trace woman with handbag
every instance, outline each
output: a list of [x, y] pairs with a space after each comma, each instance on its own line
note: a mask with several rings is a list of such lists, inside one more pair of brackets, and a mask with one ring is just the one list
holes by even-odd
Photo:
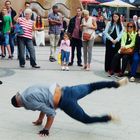
[[128, 22], [130, 23], [127, 23], [126, 31], [123, 34], [121, 41], [121, 47], [118, 52], [118, 54], [117, 52], [113, 58], [111, 66], [111, 70], [109, 74], [112, 75], [113, 75], [117, 67], [120, 62], [120, 61], [122, 57], [122, 67], [118, 75], [119, 77], [123, 76], [128, 63], [132, 58], [134, 48], [135, 44], [135, 40], [137, 32], [136, 33], [136, 28], [133, 22]]
[[[112, 60], [114, 56], [118, 51], [119, 50], [121, 45], [120, 46], [120, 42], [124, 29], [124, 27], [122, 23], [121, 24], [120, 15], [119, 13], [115, 13], [112, 15], [112, 19], [111, 21], [107, 23], [104, 33], [106, 38], [106, 44], [105, 59], [105, 70], [106, 72], [110, 72], [111, 68], [111, 66]], [[121, 70], [120, 69], [119, 65], [118, 64], [117, 71]]]
[[31, 20], [32, 10], [30, 8], [26, 8], [28, 9], [25, 9], [24, 14], [25, 12], [25, 17], [19, 17], [19, 16], [18, 14], [15, 18], [16, 21], [17, 19], [17, 23], [19, 23], [23, 29], [24, 30], [24, 34], [18, 36], [18, 40], [19, 42], [18, 46], [19, 52], [19, 64], [21, 68], [24, 68], [25, 66], [25, 56], [24, 58], [25, 50], [25, 45], [28, 51], [29, 51], [30, 57], [30, 64], [32, 67], [33, 68], [39, 68], [41, 67], [37, 65], [36, 62], [36, 58], [35, 49], [33, 43], [32, 36], [32, 32], [34, 29], [34, 21]]
[[84, 64], [84, 69], [88, 71], [90, 70], [90, 66], [92, 55], [92, 49], [94, 42], [95, 35], [95, 31], [97, 27], [96, 21], [90, 16], [89, 15], [89, 11], [85, 10], [83, 10], [83, 15], [82, 24], [80, 25], [82, 30], [82, 38], [83, 48]]
[[130, 81], [133, 82], [135, 81], [135, 78], [138, 65], [140, 61], [140, 29], [138, 29], [138, 33], [136, 37], [135, 47], [134, 52], [132, 63], [131, 70], [131, 76]]

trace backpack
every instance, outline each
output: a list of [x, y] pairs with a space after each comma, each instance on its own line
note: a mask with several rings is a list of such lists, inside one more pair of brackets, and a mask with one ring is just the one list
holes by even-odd
[[22, 27], [19, 23], [16, 23], [14, 26], [14, 34], [19, 35], [23, 35], [24, 33], [24, 31]]

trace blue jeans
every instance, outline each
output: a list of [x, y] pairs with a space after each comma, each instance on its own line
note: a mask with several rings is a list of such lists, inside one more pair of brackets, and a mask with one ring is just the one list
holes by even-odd
[[15, 35], [10, 33], [9, 36], [9, 40], [11, 51], [12, 56], [14, 53], [14, 46], [15, 44], [14, 43]]
[[69, 60], [70, 52], [67, 52], [63, 50], [61, 52], [62, 58], [62, 62], [66, 62], [67, 65], [69, 62]]
[[131, 68], [131, 76], [135, 76], [136, 74], [137, 68], [140, 61], [140, 54], [137, 52], [135, 52], [133, 56], [133, 60]]
[[18, 37], [19, 44], [18, 48], [19, 46], [19, 61], [20, 65], [25, 65], [25, 60], [24, 55], [25, 57], [24, 53], [25, 55], [25, 45], [27, 49], [29, 51], [30, 57], [30, 62], [31, 66], [35, 66], [36, 64], [35, 60], [36, 62], [35, 52], [35, 48], [34, 48], [32, 40], [24, 37]]
[[62, 90], [62, 95], [59, 104], [59, 108], [65, 112], [68, 115], [74, 119], [86, 124], [92, 123], [103, 122], [107, 122], [111, 120], [110, 116], [106, 115], [100, 117], [96, 116], [90, 116], [84, 112], [84, 111], [78, 103], [78, 100], [86, 96], [96, 90], [99, 90], [105, 88], [113, 88], [111, 87], [118, 88], [119, 86], [119, 84], [118, 83], [114, 81], [108, 81], [110, 82], [103, 81], [105, 82], [101, 82], [85, 84], [69, 87], [63, 87]]
[[5, 47], [9, 45], [9, 33], [4, 33], [4, 40], [3, 44]]

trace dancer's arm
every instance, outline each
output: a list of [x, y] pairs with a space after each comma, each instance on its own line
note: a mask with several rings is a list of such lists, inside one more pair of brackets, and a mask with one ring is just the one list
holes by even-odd
[[46, 124], [43, 130], [39, 131], [39, 135], [44, 136], [48, 136], [49, 135], [49, 131], [53, 123], [54, 119], [54, 117], [53, 116], [49, 116], [48, 115]]
[[46, 125], [45, 125], [44, 129], [49, 130], [51, 127], [53, 123], [54, 119], [54, 117], [52, 116], [48, 116], [47, 119]]

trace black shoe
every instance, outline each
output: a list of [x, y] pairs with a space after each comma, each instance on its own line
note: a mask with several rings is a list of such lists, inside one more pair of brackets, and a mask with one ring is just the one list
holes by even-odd
[[84, 66], [82, 64], [78, 64], [79, 68], [80, 67]]
[[55, 58], [52, 58], [54, 62], [57, 61]]
[[24, 65], [20, 65], [21, 68], [24, 68], [26, 66]]
[[12, 59], [14, 57], [10, 56], [9, 55], [8, 59]]
[[73, 64], [74, 63], [69, 63], [68, 66], [72, 66]]
[[35, 68], [40, 68], [40, 66], [34, 65], [34, 66], [31, 67]]
[[4, 82], [0, 81], [0, 85], [1, 84]]
[[125, 74], [121, 72], [116, 76], [121, 77], [125, 76], [123, 75]]
[[57, 60], [55, 58], [51, 57], [49, 59], [50, 62], [55, 62]]
[[5, 58], [5, 55], [1, 55], [2, 58]]

